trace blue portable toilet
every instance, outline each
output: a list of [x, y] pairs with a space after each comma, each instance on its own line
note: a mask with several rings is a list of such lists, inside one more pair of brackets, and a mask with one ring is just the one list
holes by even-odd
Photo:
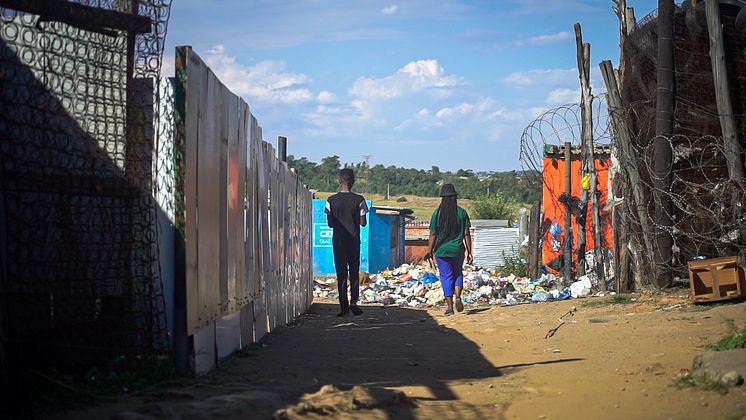
[[[412, 214], [412, 209], [388, 207], [375, 207], [369, 199], [367, 203], [370, 210], [367, 225], [361, 228], [360, 272], [374, 273], [403, 264], [405, 255], [405, 218]], [[332, 229], [328, 227], [326, 216], [324, 211], [326, 200], [317, 199], [313, 201], [313, 276], [326, 276], [335, 274], [332, 244]]]

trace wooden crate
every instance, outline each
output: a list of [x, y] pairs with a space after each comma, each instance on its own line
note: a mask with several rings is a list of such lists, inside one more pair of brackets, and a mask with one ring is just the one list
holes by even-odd
[[694, 303], [716, 301], [743, 298], [746, 288], [744, 281], [744, 269], [738, 266], [738, 260], [736, 256], [730, 256], [710, 259], [690, 261], [688, 264], [690, 280], [690, 286], [692, 293], [692, 300]]

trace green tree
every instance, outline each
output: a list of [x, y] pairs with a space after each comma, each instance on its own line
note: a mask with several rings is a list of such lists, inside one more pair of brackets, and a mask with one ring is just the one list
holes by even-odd
[[493, 194], [478, 196], [476, 200], [471, 206], [471, 210], [474, 219], [494, 219], [498, 220], [513, 219], [515, 218], [515, 211], [516, 205], [514, 200], [505, 198], [502, 193], [497, 192]]

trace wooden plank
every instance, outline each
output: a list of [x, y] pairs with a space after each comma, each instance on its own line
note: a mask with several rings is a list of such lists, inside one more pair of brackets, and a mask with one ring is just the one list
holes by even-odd
[[218, 301], [219, 307], [219, 314], [225, 314], [229, 313], [228, 268], [229, 264], [228, 221], [228, 190], [229, 186], [228, 173], [228, 133], [231, 117], [229, 113], [229, 99], [232, 94], [216, 79], [215, 101], [213, 106], [217, 108], [215, 139], [218, 143], [219, 154], [218, 158], [219, 162], [218, 180], [214, 187], [218, 190], [219, 198], [218, 203], [218, 220], [217, 231], [219, 242], [219, 270], [218, 287], [219, 297]]
[[257, 297], [254, 301], [254, 319], [255, 337], [258, 342], [269, 330], [268, 324], [269, 298], [266, 282], [267, 276], [267, 267], [269, 263], [268, 249], [267, 210], [266, 175], [263, 143], [261, 139], [261, 130], [256, 120], [252, 115], [252, 136], [255, 144], [257, 169], [256, 195], [257, 203], [256, 207], [257, 251], [258, 272], [257, 291]]
[[200, 92], [200, 119], [199, 142], [198, 194], [197, 204], [199, 215], [198, 271], [199, 279], [199, 319], [200, 325], [208, 325], [208, 322], [217, 318], [219, 312], [220, 290], [219, 282], [220, 274], [220, 221], [219, 217], [220, 193], [219, 183], [220, 159], [220, 148], [217, 125], [219, 108], [216, 96], [217, 79], [211, 74], [205, 72], [205, 80]]
[[[113, 10], [60, 0], [0, 0], [0, 7], [5, 7], [19, 11], [39, 15], [44, 21], [55, 21], [62, 22], [75, 27], [100, 33], [104, 29], [120, 30], [139, 34], [150, 33], [152, 29], [151, 19], [145, 16]], [[104, 31], [105, 34], [113, 36], [118, 34]]]
[[200, 126], [200, 96], [201, 88], [206, 80], [206, 70], [201, 61], [191, 49], [187, 47], [186, 56], [186, 73], [187, 81], [185, 95], [186, 108], [185, 115], [185, 139], [186, 145], [184, 193], [185, 207], [186, 293], [187, 327], [188, 335], [193, 335], [199, 324], [199, 274], [198, 251], [199, 235], [197, 224], [198, 183], [197, 174], [197, 165], [199, 161], [199, 150], [198, 146]]
[[237, 304], [239, 308], [250, 302], [248, 291], [248, 273], [246, 264], [247, 236], [247, 209], [246, 205], [247, 193], [246, 183], [247, 179], [247, 104], [242, 100], [238, 98], [237, 103], [237, 143], [236, 184], [236, 215], [237, 215], [235, 232], [233, 232], [236, 249], [236, 292]]
[[255, 118], [249, 114], [248, 116], [248, 124], [247, 149], [249, 154], [247, 157], [247, 191], [248, 195], [247, 200], [247, 219], [249, 220], [247, 228], [247, 235], [248, 249], [246, 255], [246, 262], [249, 268], [248, 291], [253, 300], [259, 293], [261, 279], [259, 270], [258, 231], [258, 180], [257, 165], [258, 155], [254, 133], [256, 122]]
[[[633, 138], [626, 123], [619, 86], [610, 61], [606, 59], [600, 63], [601, 74], [604, 80], [607, 92], [607, 102], [613, 130], [614, 141], [621, 151], [623, 156], [622, 169], [626, 175], [633, 195], [625, 194], [626, 208], [636, 213], [643, 232], [654, 232], [647, 211], [647, 202], [645, 198], [644, 184], [641, 179], [637, 161], [633, 149]], [[649, 233], [642, 236], [645, 255], [653, 255], [654, 251]], [[646, 270], [651, 276], [653, 270]], [[640, 270], [641, 266], [636, 268]]]

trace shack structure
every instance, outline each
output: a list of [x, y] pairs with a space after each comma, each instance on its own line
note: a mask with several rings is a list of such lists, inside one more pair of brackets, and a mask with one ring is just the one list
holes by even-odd
[[[470, 232], [472, 239], [474, 259], [474, 265], [488, 269], [504, 266], [506, 258], [515, 258], [520, 256], [519, 228], [513, 226], [510, 220], [478, 220], [471, 220], [472, 225]], [[422, 259], [428, 252], [429, 222], [412, 222], [406, 225], [406, 263], [414, 263]]]
[[[595, 249], [594, 231], [590, 227], [592, 211], [589, 201], [583, 210], [581, 198], [584, 189], [583, 180], [581, 150], [580, 146], [572, 146], [570, 152], [571, 195], [567, 206], [563, 195], [567, 191], [565, 153], [564, 146], [545, 145], [544, 149], [543, 168], [543, 220], [541, 228], [542, 236], [542, 262], [549, 271], [559, 276], [563, 274], [564, 261], [563, 252], [566, 247], [570, 246], [573, 262], [586, 261], [586, 252]], [[607, 208], [609, 181], [608, 176], [611, 163], [609, 146], [595, 145], [594, 164], [598, 180], [597, 189], [599, 194], [601, 245], [606, 256], [613, 249], [611, 213]], [[566, 224], [566, 213], [571, 212], [571, 232], [569, 245], [565, 239], [565, 231], [569, 228]], [[583, 237], [580, 236], [579, 222], [586, 224]], [[579, 248], [579, 244], [585, 243], [584, 247]], [[591, 272], [594, 267], [587, 267]]]
[[[397, 267], [403, 264], [405, 260], [405, 228], [406, 220], [413, 213], [412, 209], [383, 206], [375, 206], [369, 199], [367, 203], [370, 210], [367, 225], [361, 228], [360, 272], [377, 272], [388, 268]], [[325, 211], [326, 200], [316, 198], [313, 202], [313, 276], [327, 276], [336, 274], [334, 262], [332, 243], [332, 229], [328, 227]]]

